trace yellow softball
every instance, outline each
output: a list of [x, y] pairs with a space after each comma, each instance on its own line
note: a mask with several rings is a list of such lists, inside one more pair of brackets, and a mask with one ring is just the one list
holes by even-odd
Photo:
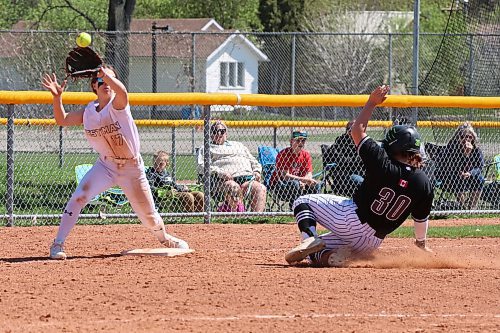
[[92, 40], [91, 35], [85, 32], [81, 32], [76, 39], [76, 44], [80, 47], [87, 47], [91, 44]]

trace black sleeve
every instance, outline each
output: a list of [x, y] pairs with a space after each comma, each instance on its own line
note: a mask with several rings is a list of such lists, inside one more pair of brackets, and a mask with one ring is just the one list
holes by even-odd
[[413, 219], [418, 222], [423, 222], [428, 219], [431, 211], [434, 197], [434, 192], [431, 185], [427, 179], [424, 186], [426, 195], [415, 205], [411, 214]]
[[367, 136], [360, 143], [357, 148], [360, 157], [366, 169], [367, 170], [380, 171], [384, 169], [389, 160], [388, 156], [384, 149], [377, 142], [371, 138]]

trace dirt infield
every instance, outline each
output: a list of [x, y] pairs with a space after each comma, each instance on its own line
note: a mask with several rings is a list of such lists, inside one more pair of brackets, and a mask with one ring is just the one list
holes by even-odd
[[119, 256], [122, 250], [157, 246], [152, 236], [141, 225], [77, 226], [67, 241], [68, 260], [63, 262], [47, 260], [48, 247], [57, 227], [1, 228], [0, 289], [0, 332], [296, 332], [498, 332], [500, 328], [500, 257], [500, 239], [431, 239], [430, 244], [436, 252], [429, 256], [416, 250], [409, 239], [387, 239], [373, 261], [353, 263], [349, 268], [288, 267], [283, 258], [286, 251], [298, 242], [298, 234], [293, 224], [277, 225], [199, 225], [170, 225], [171, 232], [187, 240], [197, 252], [181, 257], [155, 257]]

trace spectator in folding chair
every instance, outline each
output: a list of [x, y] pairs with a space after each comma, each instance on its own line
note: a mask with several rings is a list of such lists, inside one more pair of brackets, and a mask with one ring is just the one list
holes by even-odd
[[456, 130], [453, 136], [443, 150], [439, 157], [438, 167], [435, 171], [435, 176], [442, 181], [442, 186], [443, 190], [454, 193], [461, 207], [465, 209], [476, 209], [485, 181], [482, 171], [485, 164], [483, 154], [478, 145], [478, 140], [477, 135], [473, 128], [470, 124], [465, 123]]
[[[161, 203], [166, 199], [171, 199], [173, 198], [179, 201], [182, 211], [187, 212], [204, 212], [204, 193], [197, 191], [190, 191], [187, 185], [177, 184], [173, 179], [166, 169], [169, 165], [169, 156], [167, 152], [163, 151], [159, 151], [153, 155], [153, 166], [146, 169], [146, 176], [150, 184], [154, 200], [157, 206], [161, 206]], [[172, 196], [163, 198], [159, 193], [161, 189], [168, 190]]]
[[[241, 189], [245, 197], [249, 196], [250, 200], [250, 210], [254, 212], [261, 212], [265, 210], [266, 198], [266, 188], [261, 182], [262, 167], [255, 157], [252, 155], [246, 146], [239, 142], [227, 140], [227, 126], [221, 121], [217, 121], [211, 125], [211, 142], [210, 146], [211, 160], [210, 170], [212, 195], [219, 201], [224, 200], [224, 185], [227, 183], [232, 184], [236, 183]], [[198, 174], [203, 174], [204, 164], [204, 149], [200, 148], [198, 152]]]
[[279, 152], [276, 159], [276, 168], [270, 180], [270, 190], [281, 200], [288, 201], [291, 209], [293, 203], [299, 196], [307, 194], [315, 194], [321, 192], [322, 183], [313, 178], [313, 174], [312, 159], [310, 153], [304, 149], [308, 135], [306, 131], [293, 131], [290, 143], [290, 147], [284, 149]]
[[333, 193], [344, 196], [351, 197], [354, 193], [356, 189], [363, 181], [365, 173], [363, 163], [357, 152], [356, 148], [350, 134], [354, 121], [350, 120], [346, 125], [345, 132], [336, 138], [333, 145], [329, 147], [326, 152], [327, 158], [337, 165], [330, 171], [332, 189]]

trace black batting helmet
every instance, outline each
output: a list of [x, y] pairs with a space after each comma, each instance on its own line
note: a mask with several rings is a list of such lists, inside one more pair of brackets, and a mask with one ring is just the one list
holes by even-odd
[[391, 128], [386, 134], [385, 138], [382, 140], [383, 146], [386, 151], [389, 155], [394, 155], [403, 152], [419, 153], [420, 147], [421, 142], [419, 133], [417, 131], [413, 126], [403, 125], [396, 125]]

